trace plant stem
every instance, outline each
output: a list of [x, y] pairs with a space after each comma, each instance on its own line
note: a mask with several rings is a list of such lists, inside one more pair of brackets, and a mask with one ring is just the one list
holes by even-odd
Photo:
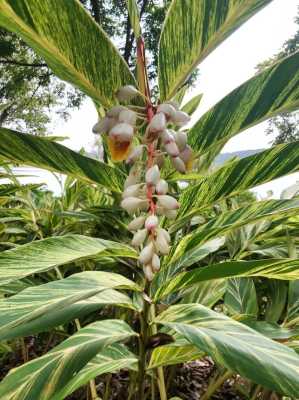
[[257, 397], [261, 389], [261, 385], [256, 385], [256, 386], [251, 397], [250, 396], [250, 400], [256, 400]]
[[[157, 370], [158, 385], [159, 389], [160, 396], [160, 400], [167, 400], [167, 394], [165, 382], [164, 375], [163, 367], [158, 367]], [[155, 306], [153, 303], [150, 307], [150, 317], [151, 321], [153, 321], [155, 317]], [[152, 324], [151, 327], [151, 332], [153, 335], [157, 333], [157, 329], [156, 324]]]
[[206, 392], [204, 394], [201, 399], [202, 400], [206, 400], [210, 399], [213, 394], [220, 388], [225, 381], [233, 375], [233, 372], [229, 371], [226, 371], [223, 375], [218, 376], [218, 378], [213, 379], [209, 385]]
[[[148, 323], [149, 303], [146, 301], [144, 301], [144, 308], [140, 316], [140, 321], [141, 325], [139, 341], [139, 362], [138, 385], [138, 400], [144, 400], [145, 383], [146, 381], [145, 377], [146, 373], [146, 345], [148, 337]], [[148, 285], [147, 283], [146, 288], [147, 290]]]

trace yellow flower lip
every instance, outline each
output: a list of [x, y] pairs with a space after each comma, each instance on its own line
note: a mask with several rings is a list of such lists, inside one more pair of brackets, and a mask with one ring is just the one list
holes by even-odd
[[118, 162], [124, 161], [128, 156], [130, 152], [131, 148], [132, 141], [128, 141], [128, 140], [124, 141], [120, 140], [116, 137], [108, 137], [108, 146], [111, 156], [112, 160]]

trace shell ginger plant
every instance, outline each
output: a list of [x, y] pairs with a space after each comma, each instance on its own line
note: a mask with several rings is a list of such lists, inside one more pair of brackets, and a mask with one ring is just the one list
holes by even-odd
[[[296, 398], [299, 392], [298, 329], [299, 306], [294, 300], [291, 313], [287, 313], [279, 326], [242, 312], [229, 316], [223, 313], [223, 292], [228, 278], [236, 277], [229, 298], [231, 309], [243, 310], [243, 303], [254, 290], [254, 279], [246, 286], [246, 277], [295, 281], [299, 279], [299, 262], [294, 252], [288, 257], [268, 258], [269, 252], [242, 252], [242, 260], [232, 252], [228, 234], [258, 221], [275, 217], [275, 223], [299, 212], [298, 199], [266, 200], [232, 208], [226, 207], [231, 198], [248, 189], [299, 169], [299, 143], [280, 145], [240, 160], [233, 160], [217, 169], [210, 168], [214, 159], [228, 140], [240, 132], [270, 117], [297, 109], [299, 105], [299, 52], [278, 62], [235, 89], [203, 115], [190, 127], [190, 116], [197, 109], [201, 95], [181, 106], [189, 76], [199, 63], [241, 25], [272, 0], [172, 0], [161, 31], [158, 56], [159, 62], [158, 74], [159, 100], [154, 104], [150, 91], [144, 46], [136, 1], [127, 0], [129, 18], [135, 37], [137, 52], [136, 75], [132, 73], [115, 47], [99, 25], [95, 23], [77, 0], [0, 0], [0, 26], [17, 34], [41, 56], [56, 75], [80, 89], [93, 100], [100, 117], [93, 130], [102, 135], [107, 163], [92, 159], [50, 140], [0, 128], [0, 157], [6, 161], [43, 168], [62, 173], [94, 186], [107, 199], [110, 215], [115, 211], [115, 222], [128, 232], [123, 242], [72, 234], [64, 234], [34, 241], [0, 253], [0, 290], [4, 294], [0, 301], [0, 339], [7, 348], [15, 339], [47, 332], [60, 332], [65, 340], [40, 356], [10, 371], [0, 384], [0, 400], [62, 400], [83, 385], [88, 385], [89, 399], [109, 398], [109, 378], [103, 394], [95, 379], [98, 375], [126, 369], [130, 378], [127, 395], [129, 400], [168, 399], [172, 383], [169, 366], [209, 355], [214, 361], [218, 372], [201, 398], [209, 399], [226, 379], [246, 381], [251, 400], [258, 398], [260, 390]], [[99, 310], [108, 305], [111, 318], [105, 320]], [[295, 288], [289, 298], [295, 299]], [[183, 190], [180, 181], [186, 181]]]

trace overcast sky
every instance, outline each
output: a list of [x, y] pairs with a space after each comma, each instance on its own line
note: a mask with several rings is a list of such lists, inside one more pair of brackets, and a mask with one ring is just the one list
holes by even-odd
[[[186, 100], [199, 93], [203, 93], [203, 98], [196, 117], [201, 115], [229, 92], [254, 75], [257, 64], [278, 52], [284, 42], [295, 33], [297, 27], [294, 21], [299, 4], [299, 0], [274, 0], [233, 34], [201, 63], [199, 80], [195, 87], [187, 96]], [[72, 112], [71, 119], [66, 123], [60, 123], [54, 127], [53, 134], [71, 137], [64, 144], [74, 149], [84, 147], [88, 149], [93, 142], [93, 136], [91, 129], [98, 117], [91, 101], [85, 101], [80, 110]], [[265, 122], [246, 131], [230, 140], [224, 148], [224, 152], [270, 147], [270, 138], [264, 132], [266, 124]], [[274, 189], [276, 195], [280, 192], [281, 188], [293, 183], [295, 178], [294, 176], [265, 185], [259, 192], [262, 196], [269, 188]]]

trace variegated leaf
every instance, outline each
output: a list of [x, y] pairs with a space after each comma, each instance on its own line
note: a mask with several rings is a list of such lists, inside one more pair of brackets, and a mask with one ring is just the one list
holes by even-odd
[[31, 400], [35, 399], [50, 400], [64, 400], [64, 387], [70, 382], [78, 372], [84, 368], [87, 363], [95, 357], [98, 352], [106, 346], [126, 339], [137, 335], [125, 322], [118, 320], [103, 320], [91, 324], [81, 329], [75, 334], [54, 348], [48, 353], [21, 366], [11, 371], [0, 384], [0, 397], [4, 400]]
[[61, 2], [60, 0], [0, 0], [0, 25], [4, 28], [12, 31], [18, 35], [42, 57], [58, 77], [76, 86], [89, 96], [97, 103], [109, 107], [115, 102], [115, 93], [121, 86], [136, 83], [126, 63], [106, 34], [77, 0], [69, 0]]
[[154, 349], [152, 352], [148, 367], [150, 369], [151, 369], [163, 366], [174, 365], [182, 363], [188, 362], [202, 358], [204, 353], [180, 336], [175, 342], [168, 345], [160, 346]]
[[296, 110], [299, 106], [299, 51], [263, 71], [246, 82], [225, 97], [211, 109], [203, 115], [190, 131], [188, 137], [193, 148], [201, 154], [206, 152], [213, 147], [217, 147], [217, 151], [219, 151], [219, 145], [223, 146], [230, 138], [248, 128], [278, 114], [283, 112]]
[[181, 198], [180, 217], [188, 213], [192, 214], [224, 198], [235, 195], [245, 190], [299, 170], [299, 142], [293, 142], [276, 146], [264, 151], [242, 159], [231, 162], [228, 166], [224, 166], [213, 173], [209, 176], [201, 179], [196, 185], [191, 186], [183, 192]]
[[74, 392], [75, 390], [84, 385], [89, 381], [97, 376], [107, 373], [111, 373], [119, 371], [121, 369], [131, 369], [136, 370], [138, 365], [138, 358], [123, 345], [117, 343], [105, 348], [82, 369], [74, 377], [62, 390], [59, 395], [59, 400]]
[[79, 235], [67, 235], [52, 237], [23, 245], [11, 250], [4, 251], [0, 253], [0, 284], [5, 284], [12, 281], [20, 279], [32, 274], [46, 271], [57, 266], [75, 261], [89, 258], [106, 257], [129, 257], [134, 258], [138, 256], [135, 250], [130, 247], [120, 243]]
[[291, 349], [286, 346], [273, 341], [260, 334], [254, 330], [221, 314], [215, 312], [203, 306], [196, 304], [171, 306], [156, 318], [156, 322], [164, 325], [182, 335], [192, 344], [211, 356], [216, 362], [250, 380], [283, 394], [296, 397], [299, 391], [299, 356]]
[[227, 281], [226, 292], [224, 298], [224, 303], [232, 315], [239, 314], [243, 314], [256, 316], [258, 312], [258, 307], [257, 296], [253, 280], [249, 278], [232, 278]]
[[128, 296], [107, 289], [117, 288], [122, 289], [141, 290], [135, 283], [118, 274], [108, 272], [94, 271], [87, 271], [72, 275], [70, 277], [42, 285], [30, 287], [26, 289], [14, 296], [0, 300], [0, 312], [1, 316], [0, 325], [0, 340], [5, 340], [20, 336], [25, 336], [47, 330], [51, 327], [66, 323], [87, 313], [95, 310], [100, 307], [103, 303], [114, 304], [118, 302], [130, 308], [134, 309], [132, 301]]
[[100, 184], [113, 191], [120, 192], [122, 183], [125, 180], [123, 174], [117, 169], [104, 163], [77, 153], [62, 145], [54, 142], [50, 142], [44, 138], [22, 133], [3, 128], [0, 128], [0, 156], [4, 159], [11, 162], [19, 164], [32, 166], [69, 175], [76, 178], [92, 183]]
[[250, 0], [245, 2], [242, 0], [237, 0], [229, 1], [217, 0], [212, 1], [208, 0], [173, 0], [169, 8], [162, 30], [159, 46], [159, 83], [161, 98], [163, 100], [172, 98], [177, 90], [179, 89], [199, 63], [224, 40], [246, 21], [270, 2], [272, 0]]
[[[182, 107], [182, 111], [186, 112], [188, 115], [192, 115], [197, 109], [201, 101], [203, 94], [200, 94], [195, 96], [190, 100]], [[189, 132], [188, 135], [189, 137]]]
[[225, 279], [214, 279], [214, 280], [199, 282], [193, 287], [186, 291], [186, 292], [180, 301], [181, 304], [198, 303], [210, 308], [214, 306], [224, 295], [226, 288], [227, 283]]
[[238, 261], [229, 261], [194, 269], [190, 271], [181, 273], [167, 281], [156, 290], [155, 295], [156, 300], [178, 291], [179, 290], [184, 290], [199, 282], [222, 278], [237, 277], [245, 277], [258, 276], [262, 277], [286, 280], [294, 280], [299, 279], [299, 259], [266, 259], [264, 260]]

